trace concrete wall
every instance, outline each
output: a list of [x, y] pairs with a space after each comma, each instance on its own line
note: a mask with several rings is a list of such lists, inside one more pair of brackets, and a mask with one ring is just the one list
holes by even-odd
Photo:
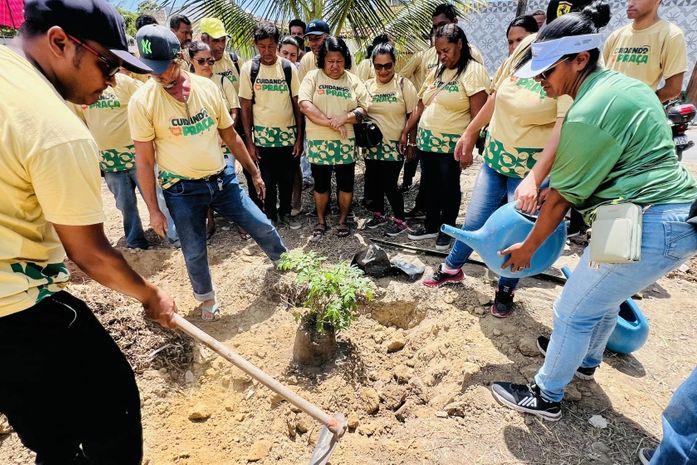
[[[463, 23], [469, 40], [479, 48], [484, 56], [487, 69], [492, 75], [507, 56], [507, 43], [505, 35], [506, 28], [515, 15], [517, 0], [489, 0], [488, 6], [479, 12], [469, 15]], [[697, 0], [664, 0], [659, 12], [663, 19], [670, 21], [682, 28], [686, 36], [688, 59], [688, 69], [684, 81], [685, 88], [697, 60]], [[628, 23], [625, 12], [626, 0], [609, 0], [612, 13], [612, 18], [609, 24], [601, 31], [604, 36], [608, 36], [611, 32]], [[547, 0], [528, 0], [528, 13], [540, 9], [546, 10]]]

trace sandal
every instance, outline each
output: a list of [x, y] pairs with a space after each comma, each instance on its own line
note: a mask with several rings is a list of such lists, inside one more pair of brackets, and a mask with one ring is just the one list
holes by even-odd
[[318, 223], [314, 226], [313, 231], [313, 236], [318, 237], [322, 236], [326, 233], [327, 227], [325, 223]]
[[348, 237], [350, 233], [350, 229], [348, 225], [344, 224], [341, 224], [337, 225], [337, 236], [342, 238], [344, 237]]
[[237, 225], [237, 230], [240, 237], [243, 241], [249, 240], [251, 238], [250, 234], [245, 231], [245, 230], [238, 226]]
[[211, 306], [204, 305], [204, 303], [202, 303], [195, 309], [200, 310], [200, 315], [202, 320], [207, 321], [215, 321], [221, 319], [220, 308], [219, 302], [215, 301], [215, 303]]

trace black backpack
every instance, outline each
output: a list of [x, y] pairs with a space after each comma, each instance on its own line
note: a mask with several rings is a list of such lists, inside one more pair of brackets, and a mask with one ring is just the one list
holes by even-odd
[[[255, 102], [255, 82], [258, 76], [260, 69], [261, 64], [259, 54], [252, 59], [252, 63], [250, 73], [250, 79], [252, 86], [252, 104], [256, 103]], [[280, 58], [282, 66], [285, 80], [287, 84], [289, 95], [292, 98], [291, 82], [292, 78], [292, 68], [293, 64], [285, 58]]]

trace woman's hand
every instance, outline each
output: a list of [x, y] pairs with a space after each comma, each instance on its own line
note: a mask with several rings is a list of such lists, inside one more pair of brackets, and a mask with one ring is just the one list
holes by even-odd
[[408, 146], [408, 141], [407, 134], [403, 132], [398, 143], [398, 149], [400, 153], [406, 156], [406, 154]]
[[516, 202], [516, 207], [526, 213], [534, 213], [538, 207], [538, 189], [534, 178], [530, 172], [521, 182], [516, 189], [514, 195]]
[[513, 244], [513, 245], [504, 250], [497, 252], [501, 256], [509, 256], [502, 266], [503, 269], [510, 267], [512, 272], [519, 272], [530, 267], [531, 258], [535, 251], [530, 249], [524, 242]]
[[344, 115], [336, 117], [330, 119], [329, 123], [331, 128], [337, 130], [341, 127], [342, 127], [347, 123], [348, 119], [348, 115]]
[[462, 169], [465, 169], [473, 164], [473, 150], [475, 146], [477, 138], [476, 136], [472, 136], [468, 131], [465, 131], [457, 142], [454, 154], [454, 159], [459, 162]]

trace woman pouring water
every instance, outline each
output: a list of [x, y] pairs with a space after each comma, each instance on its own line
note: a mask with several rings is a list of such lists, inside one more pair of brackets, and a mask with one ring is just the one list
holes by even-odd
[[[619, 264], [620, 260], [597, 259], [591, 264], [591, 247], [586, 248], [576, 268], [553, 307], [553, 328], [551, 339], [539, 337], [538, 346], [546, 357], [531, 386], [498, 381], [491, 386], [494, 397], [506, 407], [552, 420], [561, 418], [560, 402], [566, 386], [574, 376], [589, 380], [601, 362], [606, 344], [615, 326], [620, 304], [683, 263], [697, 252], [697, 231], [687, 222], [690, 205], [697, 197], [697, 183], [678, 162], [663, 109], [654, 92], [639, 81], [601, 67], [598, 62], [602, 40], [596, 30], [609, 22], [609, 6], [598, 1], [578, 13], [570, 13], [557, 19], [542, 30], [516, 72], [519, 78], [533, 78], [540, 82], [549, 97], [568, 95], [574, 99], [563, 124], [556, 156], [550, 175], [550, 189], [534, 228], [524, 242], [513, 245], [499, 254], [508, 256], [504, 266], [519, 271], [529, 266], [531, 256], [563, 219], [566, 212], [572, 206], [584, 214], [586, 221], [591, 222], [599, 207], [615, 203], [637, 205], [644, 212], [635, 222], [642, 228], [639, 260]], [[623, 238], [597, 236], [601, 229], [594, 224], [592, 243]]]

